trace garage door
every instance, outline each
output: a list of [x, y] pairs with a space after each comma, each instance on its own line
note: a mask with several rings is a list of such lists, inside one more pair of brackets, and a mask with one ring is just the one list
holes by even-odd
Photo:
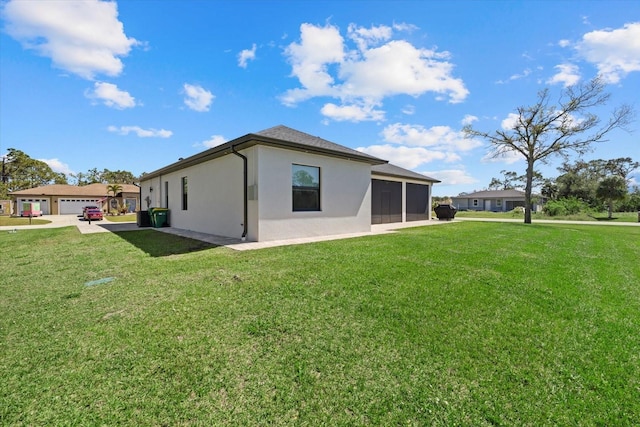
[[82, 214], [83, 207], [90, 205], [96, 206], [100, 206], [100, 199], [95, 198], [79, 199], [73, 199], [70, 198], [66, 199], [59, 199], [59, 207], [61, 215], [66, 214]]
[[43, 215], [47, 215], [50, 214], [49, 199], [33, 198], [19, 198], [18, 200], [17, 198], [18, 206], [18, 215], [22, 210], [22, 204], [26, 202], [30, 202], [35, 203], [35, 202], [40, 203], [40, 211], [41, 209]]
[[371, 209], [372, 215], [371, 224], [380, 224], [387, 223], [402, 222], [402, 183], [398, 182], [372, 179], [372, 205]]
[[425, 185], [410, 183], [406, 183], [406, 221], [415, 221], [428, 220], [430, 207], [428, 206], [429, 192], [429, 186]]

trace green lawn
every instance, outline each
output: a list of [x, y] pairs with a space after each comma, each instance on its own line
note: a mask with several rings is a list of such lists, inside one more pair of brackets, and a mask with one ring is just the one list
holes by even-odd
[[393, 234], [243, 252], [236, 252], [148, 229], [114, 234], [80, 234], [75, 227], [0, 233], [1, 280], [0, 291], [0, 425], [150, 425], [255, 426], [259, 425], [334, 426], [492, 426], [555, 426], [559, 425], [632, 426], [640, 423], [640, 227], [620, 227], [538, 224], [462, 222], [412, 229]]
[[50, 221], [46, 219], [38, 218], [16, 217], [4, 216], [0, 216], [0, 226], [9, 226], [32, 225], [41, 225], [50, 223]]
[[[612, 218], [609, 220], [607, 212], [595, 213], [581, 213], [573, 215], [561, 216], [549, 216], [542, 213], [532, 212], [532, 220], [556, 220], [560, 221], [564, 220], [577, 221], [597, 221], [605, 223], [610, 222], [638, 222], [638, 213], [634, 212], [617, 212], [613, 213]], [[471, 211], [457, 211], [456, 218], [460, 217], [465, 218], [482, 218], [505, 219], [524, 219], [524, 213], [505, 212]], [[433, 218], [437, 217], [433, 213]]]
[[104, 219], [111, 222], [134, 222], [138, 219], [136, 213], [128, 213], [130, 214], [118, 215], [104, 215]]

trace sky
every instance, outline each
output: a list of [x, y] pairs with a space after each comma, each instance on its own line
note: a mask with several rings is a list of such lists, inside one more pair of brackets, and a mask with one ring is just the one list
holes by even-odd
[[[615, 107], [627, 103], [640, 110], [640, 1], [550, 1], [401, 1], [351, 0], [299, 1], [151, 0], [102, 1], [93, 0], [0, 0], [0, 157], [10, 148], [18, 149], [69, 176], [93, 169], [125, 170], [139, 176], [238, 137], [281, 124], [375, 156], [442, 181], [434, 186], [433, 195], [448, 196], [484, 189], [504, 170], [525, 173], [523, 157], [490, 158], [487, 141], [464, 138], [463, 125], [488, 132], [501, 129], [518, 107], [536, 103], [538, 91], [548, 87], [554, 100], [568, 87], [600, 76], [607, 84], [610, 103], [593, 111], [605, 121]], [[617, 130], [609, 134], [608, 142], [597, 144], [583, 160], [629, 157], [640, 162], [640, 122], [636, 120], [629, 131]], [[555, 157], [537, 168], [546, 178], [556, 177], [563, 158]], [[640, 170], [630, 183], [640, 183]]]

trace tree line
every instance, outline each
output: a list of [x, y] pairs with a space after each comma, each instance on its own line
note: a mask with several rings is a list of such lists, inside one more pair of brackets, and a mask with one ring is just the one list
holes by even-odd
[[110, 184], [136, 183], [140, 180], [130, 172], [119, 170], [113, 171], [106, 169], [100, 171], [96, 168], [91, 169], [85, 173], [81, 172], [67, 176], [63, 173], [53, 171], [49, 165], [43, 161], [32, 158], [22, 151], [13, 148], [9, 148], [6, 155], [2, 159], [2, 169], [0, 177], [0, 199], [8, 199], [8, 193], [51, 184], [69, 184], [81, 186], [97, 183]]
[[[629, 157], [623, 157], [607, 160], [600, 159], [588, 161], [578, 160], [574, 162], [565, 161], [558, 169], [559, 175], [555, 178], [544, 178], [539, 172], [534, 171], [532, 183], [534, 188], [539, 188], [539, 193], [546, 201], [545, 212], [551, 216], [560, 215], [575, 214], [581, 211], [607, 209], [610, 215], [612, 211], [625, 212], [631, 212], [640, 210], [640, 185], [629, 186], [630, 175], [640, 168], [640, 163]], [[493, 177], [488, 185], [489, 190], [523, 189], [525, 185], [525, 176], [513, 171], [501, 170], [502, 177]]]
[[597, 78], [590, 81], [565, 88], [557, 101], [553, 101], [549, 87], [538, 92], [538, 99], [534, 104], [519, 107], [509, 116], [509, 120], [503, 123], [503, 128], [492, 131], [480, 130], [469, 125], [465, 126], [464, 131], [467, 137], [485, 139], [489, 144], [491, 157], [501, 158], [515, 154], [523, 157], [526, 162], [526, 171], [524, 175], [525, 209], [524, 223], [531, 223], [532, 191], [535, 185], [535, 165], [541, 163], [547, 163], [554, 156], [568, 157], [570, 153], [582, 155], [591, 150], [593, 144], [606, 142], [610, 132], [616, 129], [627, 130], [635, 117], [635, 112], [630, 105], [621, 105], [613, 109], [607, 121], [601, 120], [599, 116], [593, 113], [593, 109], [604, 105], [610, 100], [610, 94], [605, 91], [606, 85], [601, 79]]

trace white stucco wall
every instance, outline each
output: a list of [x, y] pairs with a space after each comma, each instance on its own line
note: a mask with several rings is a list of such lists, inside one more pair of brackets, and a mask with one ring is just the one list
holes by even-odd
[[[257, 230], [250, 230], [250, 238], [263, 241], [371, 231], [371, 173], [369, 164], [324, 156], [263, 146], [256, 146], [257, 164], [256, 174], [258, 186], [258, 200], [259, 220], [257, 236], [252, 233]], [[292, 164], [320, 167], [320, 201], [321, 211], [313, 212], [293, 212], [292, 203]]]
[[[233, 154], [219, 158], [142, 182], [142, 196], [144, 200], [147, 194], [152, 198], [151, 207], [168, 207], [170, 211], [170, 226], [177, 228], [224, 236], [241, 238], [243, 230], [243, 160]], [[187, 210], [182, 210], [182, 177], [187, 177], [188, 183], [188, 201]], [[168, 206], [165, 206], [165, 182], [168, 182]], [[149, 193], [148, 188], [153, 186], [153, 191]], [[143, 206], [147, 207], [143, 199]]]
[[[371, 215], [371, 173], [369, 164], [307, 153], [257, 145], [240, 152], [248, 158], [248, 230], [247, 239], [251, 241], [265, 241], [370, 231]], [[166, 207], [170, 208], [170, 226], [177, 228], [224, 236], [240, 238], [243, 231], [243, 162], [240, 157], [230, 154], [219, 158], [141, 182], [142, 208], [147, 209], [145, 198], [149, 195], [152, 207]], [[321, 212], [292, 212], [292, 164], [298, 164], [319, 167], [321, 176]], [[188, 177], [188, 210], [182, 210], [181, 187], [181, 177]], [[165, 203], [165, 182], [169, 182], [168, 207]]]

